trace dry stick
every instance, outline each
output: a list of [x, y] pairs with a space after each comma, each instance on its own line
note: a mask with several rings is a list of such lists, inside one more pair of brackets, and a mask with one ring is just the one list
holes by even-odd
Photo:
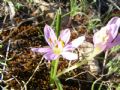
[[7, 18], [8, 14], [6, 14], [3, 20], [3, 23], [4, 25]]
[[101, 75], [101, 77], [94, 81], [91, 87], [91, 90], [94, 90], [94, 86], [98, 81], [102, 80], [103, 77]]
[[22, 90], [25, 89], [23, 90], [27, 90], [27, 86], [23, 80], [22, 82], [24, 86]]
[[80, 62], [82, 63], [77, 63], [66, 69], [65, 69], [61, 72], [57, 74], [57, 77], [59, 77], [63, 74], [67, 73], [68, 72], [81, 66], [82, 65], [87, 64], [87, 60], [83, 60], [83, 61]]
[[102, 75], [104, 74], [104, 71], [107, 59], [108, 53], [109, 50], [106, 50], [105, 55], [103, 62]]
[[[10, 46], [10, 44], [11, 40], [9, 40], [6, 53], [5, 60], [5, 64], [6, 64], [6, 62], [8, 57]], [[2, 71], [3, 70], [4, 71], [5, 71], [6, 65], [5, 66], [4, 64]], [[1, 80], [3, 80], [3, 75], [2, 73]]]
[[17, 32], [19, 27], [24, 23], [28, 21], [30, 21], [35, 20], [38, 16], [34, 17], [32, 17], [25, 20], [24, 20], [17, 25], [14, 29], [14, 30], [10, 32], [10, 34], [6, 37], [7, 38], [3, 40], [2, 43], [3, 43], [9, 40], [9, 38], [11, 38], [15, 32]]
[[17, 82], [21, 87], [21, 90], [22, 90], [22, 85], [17, 78], [13, 75], [12, 76]]
[[[92, 84], [91, 90], [95, 90], [93, 89], [94, 88], [94, 86], [96, 83], [99, 84], [99, 82], [98, 81], [101, 81], [104, 77], [108, 77], [112, 75], [112, 73], [102, 75], [96, 80], [94, 82], [92, 80], [93, 84]], [[103, 81], [107, 83], [108, 81]], [[105, 86], [108, 86], [108, 85], [105, 85]], [[98, 83], [97, 82], [98, 82]], [[101, 83], [100, 84], [101, 84]]]
[[110, 0], [108, 0], [112, 5], [113, 3], [113, 7], [114, 5], [119, 11], [120, 9], [120, 8], [114, 1]]
[[43, 56], [35, 69], [33, 73], [26, 83], [24, 84], [24, 88], [21, 90], [24, 90], [25, 89], [27, 85], [33, 77], [38, 69], [39, 69], [39, 67], [43, 60]]
[[79, 76], [80, 75], [85, 74], [83, 73], [87, 73], [87, 71], [83, 71], [85, 72], [82, 72], [78, 74], [68, 78], [65, 80], [73, 79]]
[[[99, 81], [103, 79], [105, 77], [107, 77], [111, 75], [112, 74], [106, 74], [102, 76], [101, 75], [98, 79], [97, 77], [96, 80]], [[78, 79], [79, 81], [84, 82], [93, 83], [93, 80], [84, 80]], [[75, 80], [78, 78], [70, 78], [65, 81], [72, 79]], [[108, 83], [110, 81], [103, 81]], [[97, 84], [102, 84], [99, 82], [97, 82]], [[105, 86], [106, 86], [106, 85], [105, 84]]]
[[[13, 28], [14, 30], [10, 32], [10, 34], [0, 43], [4, 43], [10, 39], [8, 38], [11, 38], [15, 32], [17, 32], [19, 27], [24, 23], [28, 21], [33, 21], [39, 17], [40, 16], [35, 16], [37, 17], [32, 17], [25, 20], [24, 20], [17, 25], [17, 26]], [[47, 22], [48, 21], [50, 21], [50, 18], [49, 20], [45, 20], [41, 22], [38, 24], [35, 24], [35, 26], [39, 25], [39, 24]]]

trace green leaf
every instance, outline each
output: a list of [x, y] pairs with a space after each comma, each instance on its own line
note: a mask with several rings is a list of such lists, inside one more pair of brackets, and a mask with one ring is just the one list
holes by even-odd
[[120, 50], [120, 45], [118, 45], [116, 46], [111, 49], [111, 53], [118, 52], [116, 51]]
[[55, 81], [57, 88], [57, 90], [63, 90], [62, 85], [59, 79], [56, 77]]
[[120, 90], [120, 83], [117, 88], [116, 86], [116, 90]]

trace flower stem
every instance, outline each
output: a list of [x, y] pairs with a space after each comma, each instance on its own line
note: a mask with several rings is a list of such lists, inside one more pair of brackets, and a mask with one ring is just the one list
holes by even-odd
[[56, 32], [57, 38], [59, 36], [60, 32], [61, 20], [61, 8], [59, 8], [58, 12], [57, 10], [56, 21]]
[[[59, 80], [56, 76], [57, 74], [57, 70], [59, 62], [59, 59], [55, 60], [53, 60], [51, 64], [51, 68], [50, 77], [50, 82], [51, 86], [55, 86], [53, 85], [56, 84], [57, 88], [60, 90], [62, 90], [62, 86]], [[58, 12], [57, 10], [56, 21], [56, 25], [55, 30], [56, 28], [56, 32], [57, 38], [59, 36], [60, 32], [60, 28], [61, 24], [60, 26], [61, 22], [61, 9], [59, 8]], [[60, 88], [61, 89], [59, 89], [59, 88]]]
[[57, 70], [59, 59], [57, 60], [53, 60], [52, 63], [50, 75], [50, 80], [51, 78], [50, 83], [52, 86], [54, 83], [57, 71]]

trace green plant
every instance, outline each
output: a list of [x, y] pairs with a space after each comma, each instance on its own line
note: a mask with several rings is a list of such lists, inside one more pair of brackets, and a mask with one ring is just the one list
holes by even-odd
[[120, 50], [120, 45], [118, 45], [116, 46], [111, 49], [111, 53], [114, 53]]
[[18, 11], [23, 5], [20, 3], [16, 3], [15, 6], [15, 7]]
[[108, 69], [108, 73], [115, 73], [120, 74], [120, 69], [119, 64], [120, 66], [120, 60], [116, 59], [114, 60], [110, 60], [107, 64]]
[[86, 12], [86, 11], [88, 8], [88, 1], [86, 0], [80, 0], [80, 9], [82, 12]]
[[88, 33], [89, 32], [91, 32], [96, 28], [101, 26], [100, 22], [101, 24], [101, 20], [98, 18], [93, 18], [89, 20], [87, 24]]
[[120, 90], [120, 83], [116, 88], [116, 90]]
[[77, 4], [77, 0], [70, 0], [70, 16], [72, 17], [76, 15], [78, 13], [79, 7]]
[[27, 0], [28, 3], [32, 3], [34, 1], [32, 0]]

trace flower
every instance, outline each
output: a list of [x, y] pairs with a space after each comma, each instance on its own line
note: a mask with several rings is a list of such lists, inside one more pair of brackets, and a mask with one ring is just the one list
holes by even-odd
[[72, 51], [84, 42], [85, 38], [85, 36], [78, 37], [78, 38], [73, 40], [73, 41], [69, 43], [70, 36], [71, 34], [70, 35], [70, 30], [68, 29], [62, 30], [60, 33], [59, 37], [57, 38], [54, 31], [50, 26], [46, 25], [45, 24], [44, 33], [45, 39], [49, 46], [50, 47], [36, 48], [31, 48], [32, 51], [35, 52], [43, 53], [44, 54], [44, 58], [48, 60], [55, 60], [59, 58], [61, 56], [63, 56], [65, 59], [72, 60], [78, 59], [78, 55], [72, 52]]
[[112, 48], [112, 47], [117, 45], [120, 44], [120, 34], [119, 36], [118, 32], [120, 25], [120, 18], [118, 17], [113, 17], [107, 24], [106, 26], [102, 27], [99, 31], [94, 34], [93, 39], [94, 47], [94, 51], [97, 53], [99, 53], [105, 50]]

